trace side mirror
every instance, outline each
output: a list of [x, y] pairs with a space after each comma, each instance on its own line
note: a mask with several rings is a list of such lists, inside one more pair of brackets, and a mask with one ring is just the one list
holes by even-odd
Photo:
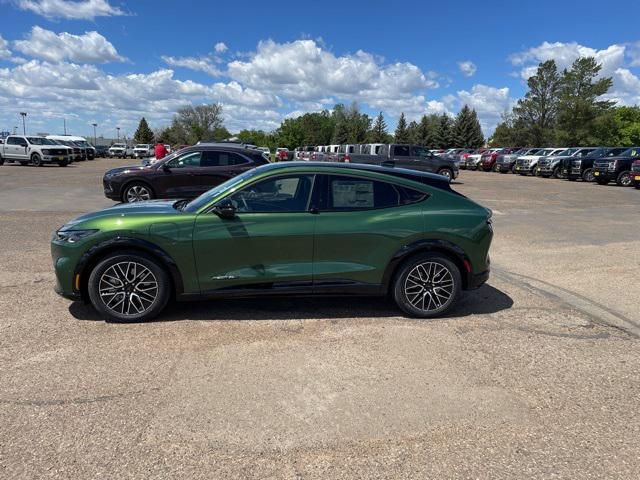
[[229, 201], [224, 201], [214, 206], [212, 210], [215, 214], [224, 219], [231, 219], [235, 218], [236, 214], [236, 209], [234, 205]]

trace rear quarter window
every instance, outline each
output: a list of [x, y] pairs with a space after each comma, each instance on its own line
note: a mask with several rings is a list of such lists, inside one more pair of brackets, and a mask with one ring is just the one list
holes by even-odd
[[375, 209], [389, 208], [407, 205], [419, 202], [427, 198], [428, 194], [411, 188], [387, 182], [363, 178], [344, 176], [329, 176], [327, 182], [327, 189], [326, 196], [327, 202], [326, 209], [333, 211], [349, 211]]

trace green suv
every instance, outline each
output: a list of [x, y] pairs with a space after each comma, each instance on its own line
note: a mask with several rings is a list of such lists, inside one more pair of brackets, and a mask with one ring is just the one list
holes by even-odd
[[69, 299], [89, 301], [108, 320], [124, 322], [148, 320], [159, 314], [170, 299], [222, 298], [266, 295], [390, 295], [404, 312], [412, 316], [429, 317], [443, 314], [455, 304], [461, 290], [477, 288], [489, 278], [489, 249], [492, 239], [491, 212], [452, 190], [447, 178], [429, 173], [366, 165], [307, 162], [287, 162], [261, 166], [233, 178], [192, 200], [152, 201], [122, 204], [77, 218], [56, 231], [52, 240], [52, 256], [57, 279], [56, 292]]

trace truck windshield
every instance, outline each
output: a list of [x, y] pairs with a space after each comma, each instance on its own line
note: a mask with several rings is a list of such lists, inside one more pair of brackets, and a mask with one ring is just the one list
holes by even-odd
[[626, 150], [619, 155], [619, 156], [624, 157], [635, 157], [640, 155], [640, 148], [636, 147], [633, 147]]
[[52, 140], [46, 138], [38, 137], [27, 137], [28, 142], [32, 145], [56, 145], [56, 143]]

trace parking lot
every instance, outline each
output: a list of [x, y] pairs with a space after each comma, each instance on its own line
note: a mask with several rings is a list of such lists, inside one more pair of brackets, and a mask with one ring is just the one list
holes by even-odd
[[260, 299], [174, 304], [154, 323], [124, 325], [104, 323], [90, 307], [56, 297], [48, 242], [54, 230], [78, 214], [113, 204], [102, 195], [102, 172], [133, 161], [101, 159], [63, 167], [0, 166], [0, 431], [0, 478], [428, 478], [640, 478], [638, 399], [640, 395], [639, 312], [640, 191], [628, 188], [464, 170], [453, 188], [494, 210], [493, 274], [486, 286], [469, 293], [449, 317], [433, 320], [410, 320], [384, 299]]

